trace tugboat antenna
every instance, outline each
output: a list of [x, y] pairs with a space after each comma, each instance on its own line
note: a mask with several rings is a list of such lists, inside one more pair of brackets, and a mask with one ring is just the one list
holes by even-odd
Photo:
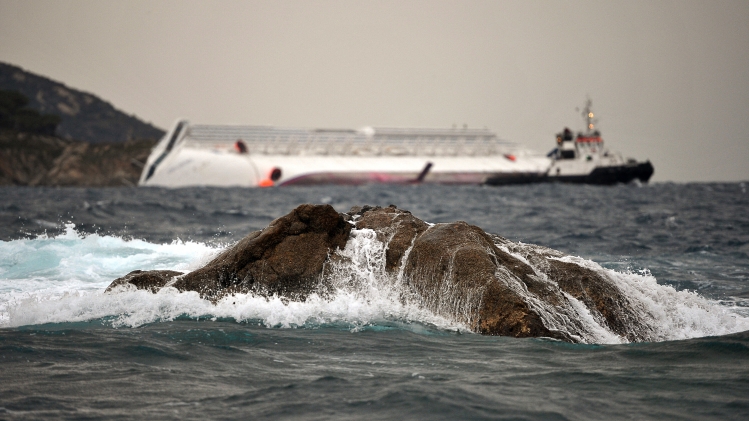
[[592, 100], [588, 97], [582, 114], [586, 122], [586, 134], [588, 135], [592, 133], [595, 128], [595, 124], [597, 123], [597, 119], [594, 119], [594, 114], [592, 111]]

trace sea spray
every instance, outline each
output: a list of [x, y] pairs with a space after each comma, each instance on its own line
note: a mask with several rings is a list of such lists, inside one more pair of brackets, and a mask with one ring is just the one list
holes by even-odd
[[[64, 233], [51, 237], [44, 234], [31, 239], [20, 239], [0, 242], [0, 326], [44, 323], [49, 322], [64, 322], [66, 317], [72, 317], [78, 320], [101, 317], [118, 313], [100, 309], [85, 317], [93, 304], [86, 304], [88, 296], [100, 295], [113, 278], [141, 267], [162, 268], [174, 268], [181, 271], [195, 270], [221, 250], [203, 243], [174, 241], [168, 244], [155, 244], [135, 239], [126, 240], [120, 237], [96, 234], [83, 235], [78, 233], [73, 224], [67, 224]], [[55, 309], [55, 300], [70, 305], [71, 301], [80, 300], [81, 309], [66, 312], [59, 308]], [[10, 307], [15, 308], [16, 322], [10, 323]], [[22, 308], [29, 308], [29, 314], [26, 319], [20, 314]]]
[[[82, 237], [69, 226], [65, 233], [51, 238], [44, 236], [0, 243], [3, 264], [0, 276], [0, 326], [4, 327], [97, 320], [115, 327], [132, 327], [184, 318], [214, 320], [218, 318], [244, 322], [258, 322], [269, 327], [313, 327], [331, 323], [344, 323], [352, 328], [398, 321], [419, 323], [447, 330], [466, 330], [470, 327], [472, 306], [481, 294], [459, 300], [447, 290], [438, 290], [431, 307], [425, 306], [404, 287], [409, 282], [402, 270], [390, 275], [385, 269], [386, 243], [378, 240], [374, 230], [353, 230], [346, 248], [337, 252], [342, 259], [334, 260], [325, 271], [335, 289], [331, 294], [312, 294], [303, 301], [296, 302], [277, 297], [263, 297], [250, 294], [228, 295], [214, 304], [193, 292], [180, 292], [173, 288], [165, 288], [155, 294], [131, 288], [112, 295], [101, 292], [111, 278], [138, 268], [176, 268], [186, 271], [200, 266], [222, 250], [199, 243], [152, 244], [144, 241], [94, 234]], [[559, 259], [587, 267], [612, 280], [624, 291], [653, 332], [652, 340], [661, 341], [731, 333], [749, 329], [749, 320], [727, 307], [689, 291], [678, 291], [670, 286], [658, 284], [653, 276], [647, 273], [616, 272], [585, 259], [566, 256]], [[553, 316], [549, 312], [544, 320], [562, 330], [566, 323], [586, 326], [582, 343], [617, 343], [626, 341], [610, 331], [572, 298], [570, 307]]]
[[[608, 326], [604, 318], [598, 312], [592, 313], [588, 307], [570, 294], [562, 291], [565, 300], [551, 305], [542, 298], [535, 295], [524, 284], [508, 273], [503, 267], [499, 267], [497, 277], [504, 280], [514, 292], [524, 297], [532, 309], [538, 313], [547, 327], [556, 331], [563, 332], [579, 342], [588, 343], [625, 343], [627, 339], [612, 331]], [[553, 256], [564, 256], [559, 252], [543, 247], [520, 243], [514, 243], [511, 249], [505, 239], [495, 244], [498, 248], [530, 266], [534, 271], [534, 279], [538, 282], [548, 284], [553, 287], [553, 281], [549, 279], [546, 273], [548, 269], [548, 261], [537, 257], [545, 255], [553, 259]], [[595, 271], [600, 274], [596, 268], [590, 268]]]
[[[572, 263], [591, 270], [610, 281], [623, 292], [630, 306], [634, 308], [637, 320], [633, 320], [630, 326], [639, 325], [644, 331], [644, 337], [649, 341], [662, 341], [721, 335], [749, 330], [749, 318], [742, 315], [739, 310], [701, 296], [695, 292], [686, 290], [678, 291], [669, 285], [658, 284], [656, 278], [646, 270], [635, 272], [630, 271], [620, 272], [602, 267], [597, 263], [584, 258], [566, 255], [544, 247], [527, 244], [517, 243], [514, 251], [499, 243], [499, 247], [533, 267], [539, 277], [544, 278], [542, 262], [525, 260], [530, 249], [557, 255], [551, 259]], [[543, 316], [545, 322], [557, 329], [572, 332], [583, 331], [582, 342], [593, 343], [612, 343], [627, 342], [626, 338], [620, 336], [610, 330], [600, 315], [594, 315], [578, 300], [566, 293], [570, 306], [549, 306], [532, 296], [527, 290], [517, 287]]]
[[[0, 326], [4, 327], [97, 320], [115, 327], [136, 327], [151, 323], [171, 321], [181, 317], [200, 319], [230, 319], [239, 322], [259, 322], [269, 327], [292, 327], [315, 326], [330, 323], [347, 323], [353, 327], [392, 321], [417, 322], [447, 330], [466, 329], [463, 326], [433, 315], [419, 307], [403, 305], [392, 292], [393, 285], [389, 285], [384, 274], [383, 244], [364, 232], [342, 253], [349, 257], [360, 256], [352, 260], [360, 266], [341, 268], [355, 275], [348, 278], [336, 275], [338, 290], [331, 296], [312, 295], [302, 302], [289, 301], [278, 297], [263, 297], [252, 294], [237, 294], [225, 297], [214, 304], [193, 292], [180, 292], [173, 288], [164, 288], [155, 294], [132, 288], [123, 288], [112, 294], [102, 293], [108, 282], [100, 282], [100, 275], [84, 277], [71, 277], [66, 265], [58, 265], [35, 287], [11, 288], [11, 279], [0, 278], [3, 289], [0, 293]], [[204, 264], [209, 257], [218, 254], [221, 250], [195, 243], [177, 243], [161, 245], [94, 234], [84, 237], [74, 232], [68, 232], [52, 239], [17, 240], [3, 243], [3, 247], [16, 247], [18, 242], [39, 246], [39, 242], [57, 241], [60, 262], [75, 257], [88, 243], [101, 240], [119, 246], [120, 256], [127, 261], [118, 265], [119, 274], [109, 274], [110, 278], [141, 267], [192, 269]], [[101, 255], [107, 247], [99, 247], [100, 253], [88, 254], [88, 264], [93, 267], [101, 267], [103, 261], [111, 261], [111, 251]], [[60, 288], [48, 288], [48, 283], [58, 283]], [[24, 273], [18, 273], [14, 279], [23, 280]], [[45, 249], [45, 244], [33, 249]]]

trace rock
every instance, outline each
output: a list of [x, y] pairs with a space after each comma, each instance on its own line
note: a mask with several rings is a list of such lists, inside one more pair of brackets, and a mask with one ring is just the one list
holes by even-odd
[[513, 242], [461, 221], [442, 224], [429, 224], [396, 207], [354, 207], [346, 214], [338, 214], [330, 205], [301, 205], [285, 216], [275, 220], [264, 230], [252, 233], [202, 268], [185, 275], [169, 271], [136, 271], [114, 281], [108, 289], [128, 283], [138, 288], [155, 291], [168, 284], [182, 291], [197, 291], [204, 297], [215, 301], [228, 294], [250, 292], [268, 297], [276, 295], [288, 300], [303, 300], [313, 293], [324, 295], [347, 285], [353, 272], [351, 253], [343, 253], [353, 227], [360, 233], [372, 231], [370, 235], [386, 246], [380, 281], [389, 283], [396, 295], [394, 299], [423, 308], [468, 327], [476, 333], [520, 337], [549, 337], [572, 342], [592, 342], [604, 331], [628, 341], [650, 340], [653, 330], [638, 314], [638, 310], [603, 269], [595, 270], [560, 252], [543, 247]]
[[[352, 213], [361, 217], [356, 221], [357, 229], [371, 228], [378, 232], [378, 237], [388, 244], [386, 269], [392, 273], [402, 270], [407, 287], [405, 293], [416, 295], [425, 307], [436, 313], [468, 324], [472, 330], [484, 334], [523, 337], [546, 336], [569, 340], [569, 338], [545, 327], [538, 314], [530, 309], [527, 302], [506, 283], [499, 279], [497, 274], [504, 271], [531, 284], [530, 276], [534, 274], [533, 269], [524, 263], [497, 248], [489, 235], [479, 228], [463, 222], [429, 225], [414, 217], [410, 213], [391, 206], [387, 208], [370, 208]], [[559, 298], [547, 293], [553, 299]]]
[[175, 277], [184, 274], [181, 272], [166, 270], [155, 270], [149, 271], [135, 270], [122, 277], [115, 280], [107, 287], [106, 292], [109, 292], [119, 287], [130, 285], [134, 286], [138, 289], [145, 289], [155, 293], [162, 288]]
[[459, 314], [474, 331], [485, 334], [522, 337], [537, 336], [560, 337], [545, 327], [539, 316], [507, 280], [526, 280], [535, 273], [528, 265], [497, 249], [488, 235], [478, 228], [463, 222], [435, 225], [418, 237], [407, 260], [404, 273], [412, 291], [420, 295], [428, 308], [441, 315]]
[[386, 208], [366, 206], [362, 207], [355, 207], [348, 213], [355, 221], [356, 229], [371, 229], [377, 232], [378, 239], [388, 245], [386, 252], [386, 270], [393, 271], [398, 268], [405, 253], [413, 244], [414, 239], [428, 229], [429, 225], [425, 222], [413, 216], [410, 212], [398, 209], [392, 205]]
[[[189, 273], [170, 285], [181, 291], [197, 291], [206, 299], [216, 300], [227, 294], [255, 292], [267, 296], [278, 295], [291, 300], [302, 300], [310, 293], [318, 290], [323, 266], [332, 252], [344, 246], [352, 226], [329, 205], [301, 205], [285, 216], [275, 220], [264, 230], [251, 233], [233, 247], [225, 251], [202, 268]], [[156, 282], [150, 281], [156, 275], [151, 271], [128, 275], [115, 281], [131, 283], [139, 288], [155, 286]]]

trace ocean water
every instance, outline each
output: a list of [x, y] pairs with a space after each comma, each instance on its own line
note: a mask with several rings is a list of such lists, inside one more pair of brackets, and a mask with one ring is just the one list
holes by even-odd
[[[155, 189], [0, 188], [0, 419], [459, 419], [749, 419], [749, 196], [746, 184], [662, 184], [603, 187], [554, 184], [500, 187], [387, 186], [283, 188], [275, 189]], [[640, 315], [659, 327], [658, 340], [633, 344], [604, 331], [577, 345], [553, 340], [479, 336], [468, 332], [460, 322], [429, 313], [416, 303], [402, 303], [382, 279], [382, 245], [358, 231], [345, 251], [357, 263], [349, 269], [360, 282], [355, 289], [342, 288], [332, 298], [292, 302], [242, 294], [211, 305], [194, 293], [132, 291], [107, 295], [102, 291], [114, 279], [136, 269], [193, 270], [253, 230], [260, 229], [302, 203], [329, 203], [342, 212], [355, 205], [396, 205], [431, 223], [463, 220], [512, 240], [555, 248], [612, 277], [644, 310]]]

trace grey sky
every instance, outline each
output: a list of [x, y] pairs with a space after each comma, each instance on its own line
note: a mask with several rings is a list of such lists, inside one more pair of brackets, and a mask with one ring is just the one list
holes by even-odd
[[489, 127], [502, 137], [544, 152], [554, 147], [554, 134], [566, 126], [582, 129], [582, 119], [576, 110], [590, 94], [607, 146], [639, 159], [651, 159], [655, 167], [654, 181], [700, 181], [749, 180], [749, 1], [549, 1], [129, 1], [0, 1], [0, 59], [63, 82], [72, 87], [97, 94], [119, 108], [167, 129], [178, 116], [196, 123], [232, 123], [312, 127], [411, 126], [422, 127]]

